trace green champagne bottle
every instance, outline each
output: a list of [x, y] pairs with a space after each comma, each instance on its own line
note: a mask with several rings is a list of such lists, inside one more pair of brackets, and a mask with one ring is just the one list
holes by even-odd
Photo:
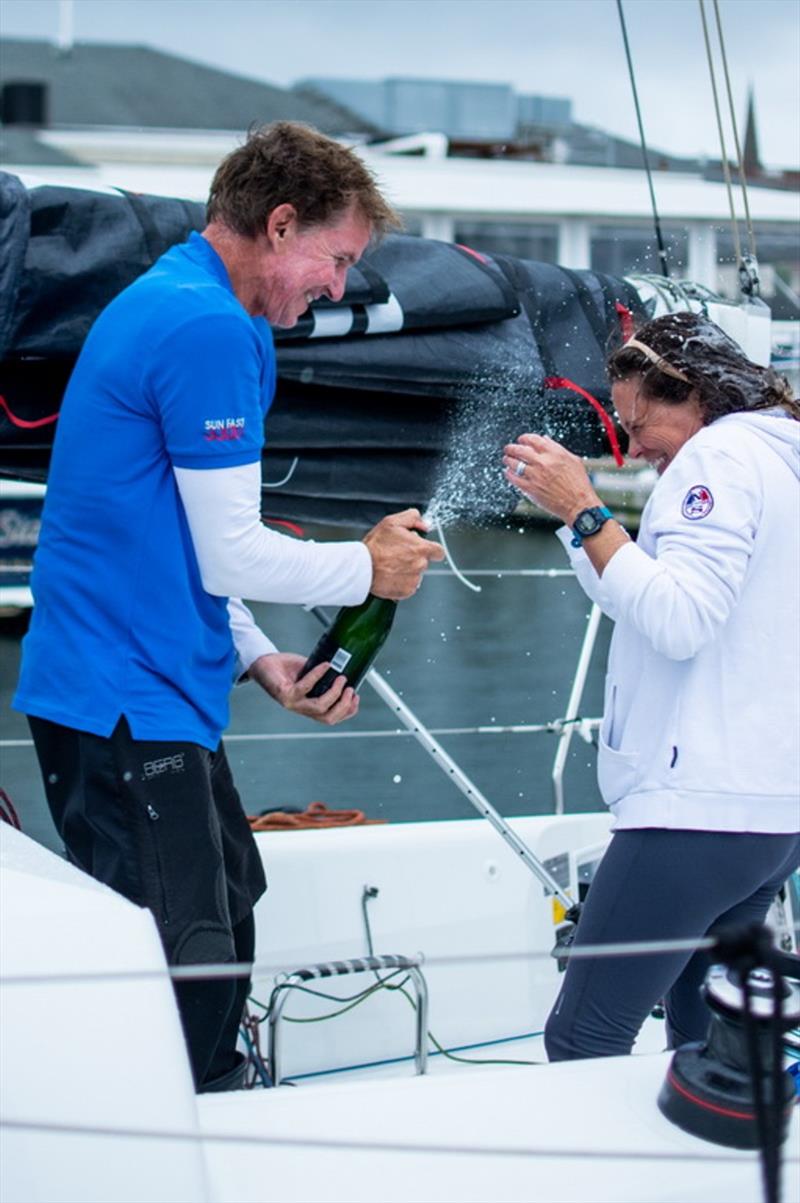
[[307, 660], [300, 674], [301, 678], [323, 661], [329, 661], [331, 666], [309, 693], [309, 697], [318, 697], [329, 689], [339, 675], [344, 675], [354, 690], [358, 688], [388, 636], [396, 613], [397, 602], [369, 594], [364, 602], [359, 605], [341, 608], [333, 622], [320, 639]]

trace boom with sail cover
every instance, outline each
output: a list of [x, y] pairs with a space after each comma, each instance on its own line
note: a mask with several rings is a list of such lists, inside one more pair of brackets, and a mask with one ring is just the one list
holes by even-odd
[[[497, 448], [523, 428], [555, 433], [577, 454], [604, 455], [615, 446], [604, 363], [610, 344], [646, 313], [635, 287], [626, 279], [503, 256], [490, 256], [444, 242], [391, 234], [350, 271], [342, 302], [317, 301], [292, 330], [274, 329], [278, 361], [278, 391], [267, 421], [264, 459], [265, 511], [276, 518], [366, 525], [407, 504], [423, 506], [432, 494], [455, 430], [468, 439], [470, 422]], [[0, 172], [0, 475], [45, 481], [61, 396], [88, 330], [101, 309], [170, 247], [206, 224], [203, 205], [177, 199], [51, 186], [26, 188], [16, 176]]]

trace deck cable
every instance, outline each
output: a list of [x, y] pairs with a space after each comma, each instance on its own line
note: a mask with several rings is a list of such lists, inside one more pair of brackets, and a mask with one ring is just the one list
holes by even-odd
[[[299, 989], [303, 992], [333, 1001], [348, 1002], [347, 1006], [326, 1015], [300, 1019], [285, 1016], [286, 1021], [299, 1023], [318, 1022], [335, 1017], [350, 1010], [381, 989], [401, 993], [415, 1011], [417, 1004], [405, 988], [409, 980], [407, 973], [397, 984], [393, 980], [405, 972], [397, 969], [384, 976], [374, 969], [375, 983], [353, 996], [337, 996], [291, 982], [278, 983], [272, 991], [268, 1004], [263, 1004], [251, 996], [251, 1000], [264, 1011], [263, 1016], [259, 1016], [257, 1022], [262, 1024], [271, 1014], [279, 988]], [[437, 1051], [447, 1059], [458, 1063], [472, 1065], [534, 1065], [542, 1062], [519, 1059], [499, 1058], [467, 1058], [445, 1048], [429, 1029], [425, 1034]], [[378, 896], [377, 887], [365, 886], [362, 891], [361, 907], [368, 953], [371, 957], [375, 955], [374, 944], [368, 910], [369, 901]]]

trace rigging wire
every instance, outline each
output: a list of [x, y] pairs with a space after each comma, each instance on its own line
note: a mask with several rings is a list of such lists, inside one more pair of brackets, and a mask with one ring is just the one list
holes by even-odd
[[622, 0], [616, 0], [617, 7], [622, 33], [629, 74], [633, 95], [644, 165], [647, 178], [653, 216], [658, 252], [662, 273], [666, 279], [670, 276], [667, 260], [667, 256], [656, 201], [650, 165], [639, 102], [638, 93], [623, 9]]
[[728, 68], [727, 58], [720, 14], [718, 0], [713, 0], [720, 51], [724, 71], [731, 123], [737, 156], [737, 163], [741, 186], [750, 254], [756, 258], [756, 247], [753, 226], [750, 211], [744, 163], [740, 145], [732, 91]]
[[705, 11], [704, 0], [698, 0], [704, 38], [710, 80], [714, 103], [720, 147], [723, 173], [725, 181], [730, 212], [731, 226], [737, 268], [741, 271], [743, 264], [741, 246], [737, 219], [735, 211], [732, 188], [725, 138], [722, 124], [714, 66]]

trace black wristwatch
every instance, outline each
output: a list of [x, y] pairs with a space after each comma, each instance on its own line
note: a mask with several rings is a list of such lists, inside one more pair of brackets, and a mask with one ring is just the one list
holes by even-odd
[[599, 532], [607, 520], [613, 518], [611, 511], [605, 506], [597, 506], [585, 509], [579, 512], [572, 525], [573, 534], [572, 547], [580, 548], [584, 539]]

